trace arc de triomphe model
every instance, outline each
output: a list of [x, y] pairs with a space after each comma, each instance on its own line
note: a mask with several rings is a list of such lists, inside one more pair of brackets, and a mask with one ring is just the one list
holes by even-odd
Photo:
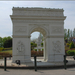
[[53, 62], [51, 63], [55, 62], [53, 63], [63, 62], [64, 59], [63, 56], [65, 54], [64, 45], [64, 21], [66, 17], [66, 15], [65, 17], [63, 12], [65, 11], [62, 9], [58, 9], [42, 8], [25, 8], [13, 7], [12, 11], [13, 9], [13, 11], [12, 15], [10, 15], [13, 25], [13, 57], [12, 61], [15, 62], [16, 60], [20, 60], [22, 64], [23, 63], [28, 63], [32, 62], [31, 59], [31, 55], [30, 40], [31, 33], [36, 32], [34, 31], [38, 31], [42, 33], [44, 37], [44, 47], [45, 45], [44, 52], [44, 60], [47, 62]]

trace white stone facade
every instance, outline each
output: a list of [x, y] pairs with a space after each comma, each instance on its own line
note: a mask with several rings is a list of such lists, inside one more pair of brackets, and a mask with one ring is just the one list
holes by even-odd
[[65, 54], [64, 45], [64, 21], [66, 17], [66, 15], [65, 17], [63, 12], [65, 11], [62, 9], [58, 9], [42, 8], [25, 8], [13, 7], [12, 11], [13, 9], [13, 11], [12, 15], [10, 15], [13, 25], [13, 34], [12, 32], [13, 36], [13, 59], [12, 59], [14, 63], [16, 60], [20, 60], [21, 62], [22, 63], [31, 62], [31, 55], [30, 40], [30, 36], [32, 32], [37, 31], [41, 32], [44, 36], [45, 37], [44, 40], [45, 40], [44, 43], [45, 47], [44, 54], [44, 60], [48, 62], [52, 62], [56, 63], [59, 62], [63, 62], [64, 59], [63, 56]]

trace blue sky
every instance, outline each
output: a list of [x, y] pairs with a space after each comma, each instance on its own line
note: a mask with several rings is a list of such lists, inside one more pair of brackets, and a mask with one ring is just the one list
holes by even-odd
[[[64, 24], [64, 28], [69, 29], [74, 29], [75, 27], [75, 1], [0, 1], [0, 37], [3, 37], [12, 36], [12, 22], [10, 18], [10, 15], [12, 15], [12, 7], [35, 7], [50, 8], [58, 8], [62, 9], [63, 7], [64, 11], [64, 15], [67, 16], [66, 20], [64, 21], [65, 23]], [[38, 35], [38, 33], [34, 33], [30, 36], [32, 36], [32, 38], [36, 38]]]

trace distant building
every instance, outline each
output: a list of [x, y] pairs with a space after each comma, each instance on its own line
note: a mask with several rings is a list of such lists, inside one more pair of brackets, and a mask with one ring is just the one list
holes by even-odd
[[38, 46], [33, 49], [37, 49], [37, 51], [41, 50], [42, 52], [43, 47], [41, 47], [41, 43], [43, 43], [43, 36], [40, 32], [40, 34], [38, 38], [35, 42], [37, 45]]

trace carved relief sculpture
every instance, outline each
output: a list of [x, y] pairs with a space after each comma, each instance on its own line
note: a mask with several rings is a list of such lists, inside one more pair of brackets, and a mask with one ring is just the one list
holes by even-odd
[[61, 42], [59, 41], [54, 41], [53, 44], [53, 51], [60, 53], [61, 49]]
[[20, 52], [24, 51], [25, 50], [25, 46], [24, 45], [20, 40], [17, 45], [17, 51]]
[[23, 33], [24, 31], [24, 34], [27, 30], [26, 26], [16, 26], [15, 28], [15, 32], [18, 33]]
[[62, 33], [63, 33], [62, 28], [63, 27], [57, 26], [52, 26], [51, 30], [52, 28], [52, 31], [50, 32], [55, 33], [59, 33], [57, 34]]

